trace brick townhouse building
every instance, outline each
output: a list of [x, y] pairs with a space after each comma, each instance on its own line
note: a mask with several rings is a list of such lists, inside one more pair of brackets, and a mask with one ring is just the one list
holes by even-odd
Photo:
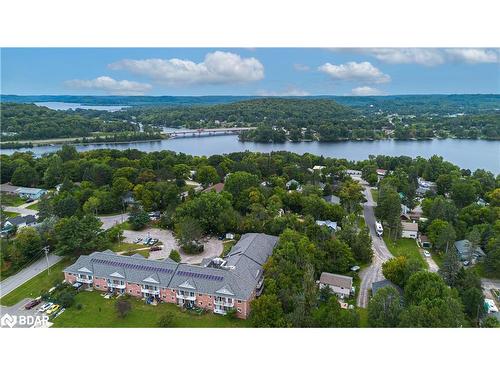
[[81, 283], [88, 288], [120, 294], [128, 294], [138, 298], [154, 298], [158, 301], [177, 304], [182, 307], [199, 307], [220, 314], [226, 314], [230, 309], [235, 309], [239, 318], [247, 318], [250, 312], [250, 302], [262, 292], [263, 284], [263, 265], [268, 259], [277, 243], [278, 237], [259, 233], [247, 233], [236, 243], [225, 258], [205, 258], [200, 266], [178, 263], [170, 259], [160, 260], [147, 259], [138, 254], [131, 256], [118, 255], [109, 250], [80, 256], [76, 262], [64, 270], [65, 280], [72, 284], [76, 282]]

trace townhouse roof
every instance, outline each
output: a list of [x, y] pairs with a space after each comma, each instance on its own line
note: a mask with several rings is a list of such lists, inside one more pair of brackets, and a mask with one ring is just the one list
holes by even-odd
[[147, 283], [166, 288], [188, 290], [203, 294], [231, 296], [238, 299], [248, 300], [262, 277], [262, 266], [271, 254], [279, 237], [256, 233], [249, 233], [242, 236], [239, 242], [233, 246], [232, 250], [225, 259], [227, 263], [222, 267], [210, 267], [209, 259], [204, 262], [204, 266], [180, 264], [168, 258], [162, 261], [147, 259], [137, 254], [133, 256], [118, 255], [110, 250], [80, 256], [74, 264], [66, 268], [63, 272], [91, 274], [95, 277], [125, 279], [127, 282], [141, 284]]
[[352, 277], [336, 274], [334, 274], [326, 272], [322, 272], [321, 276], [320, 277], [320, 283], [332, 286], [343, 287], [341, 288], [352, 289], [353, 279]]

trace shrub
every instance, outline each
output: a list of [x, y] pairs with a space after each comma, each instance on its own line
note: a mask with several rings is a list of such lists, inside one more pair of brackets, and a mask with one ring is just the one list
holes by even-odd
[[166, 312], [166, 313], [162, 315], [158, 323], [158, 326], [164, 328], [173, 327], [174, 325], [174, 316], [172, 312]]
[[178, 251], [174, 249], [172, 249], [170, 253], [169, 258], [173, 260], [174, 261], [179, 263], [181, 261], [181, 257]]
[[131, 302], [127, 299], [118, 299], [115, 304], [115, 308], [120, 318], [123, 318], [127, 316], [130, 311], [132, 307]]

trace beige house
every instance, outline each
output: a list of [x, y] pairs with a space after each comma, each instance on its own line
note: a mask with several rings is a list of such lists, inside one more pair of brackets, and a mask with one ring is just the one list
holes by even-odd
[[353, 282], [353, 278], [348, 276], [323, 272], [320, 277], [320, 280], [316, 282], [319, 284], [319, 288], [329, 287], [332, 292], [341, 298], [345, 298], [349, 296], [354, 293]]
[[402, 227], [402, 237], [405, 238], [417, 239], [418, 233], [418, 223], [408, 222], [403, 222], [401, 223]]

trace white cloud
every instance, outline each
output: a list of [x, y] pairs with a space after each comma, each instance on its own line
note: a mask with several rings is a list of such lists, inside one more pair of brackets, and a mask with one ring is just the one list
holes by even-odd
[[493, 50], [482, 49], [470, 48], [457, 48], [455, 49], [447, 49], [446, 52], [452, 59], [460, 61], [471, 64], [478, 63], [494, 63], [500, 61], [497, 51]]
[[360, 63], [354, 62], [349, 62], [345, 64], [338, 65], [334, 65], [330, 63], [326, 63], [319, 67], [318, 70], [327, 74], [333, 79], [338, 80], [350, 80], [363, 82], [384, 83], [390, 82], [391, 79], [389, 75], [385, 74], [375, 67], [369, 62], [365, 61]]
[[311, 94], [307, 91], [301, 89], [294, 86], [288, 86], [285, 90], [281, 91], [277, 91], [259, 90], [257, 94], [257, 95], [262, 96], [308, 96]]
[[449, 49], [427, 48], [372, 48], [370, 49], [362, 49], [361, 51], [370, 55], [385, 63], [396, 64], [416, 64], [428, 66], [434, 66], [443, 64], [450, 61], [470, 63], [491, 63], [499, 61], [498, 51], [491, 49], [463, 48]]
[[76, 89], [92, 89], [104, 91], [104, 92], [116, 95], [144, 95], [145, 92], [150, 90], [153, 88], [150, 84], [124, 80], [119, 81], [107, 76], [101, 76], [91, 80], [82, 80], [78, 79], [66, 81], [65, 86]]
[[364, 51], [381, 61], [392, 64], [403, 64], [414, 63], [422, 65], [430, 66], [442, 64], [446, 61], [441, 50], [437, 49], [415, 48], [375, 48], [373, 49], [365, 49]]
[[207, 54], [203, 62], [198, 63], [188, 60], [183, 60], [175, 58], [169, 59], [153, 59], [133, 60], [127, 59], [109, 64], [109, 68], [116, 70], [121, 69], [127, 70], [133, 73], [143, 75], [151, 78], [161, 83], [169, 85], [210, 84], [217, 84], [240, 83], [256, 81], [260, 80], [264, 78], [264, 67], [260, 61], [254, 58], [243, 58], [235, 53], [217, 51], [212, 53]]
[[378, 89], [367, 86], [362, 86], [360, 87], [356, 87], [351, 90], [351, 94], [355, 96], [363, 96], [380, 95], [383, 93]]
[[294, 69], [298, 71], [309, 71], [310, 69], [310, 67], [309, 66], [304, 64], [297, 63], [293, 65]]

